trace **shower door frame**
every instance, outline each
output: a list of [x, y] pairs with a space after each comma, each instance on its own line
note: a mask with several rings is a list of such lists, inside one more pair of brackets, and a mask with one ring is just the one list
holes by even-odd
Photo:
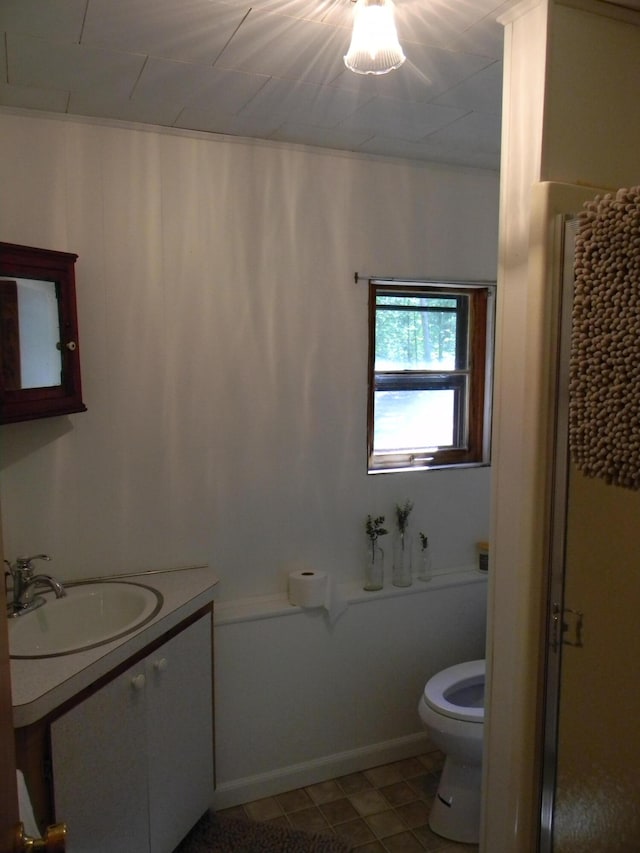
[[568, 436], [569, 414], [569, 362], [571, 338], [571, 320], [573, 300], [575, 239], [578, 220], [572, 213], [557, 216], [557, 226], [559, 233], [561, 273], [560, 280], [559, 324], [558, 346], [556, 354], [553, 471], [551, 489], [547, 600], [546, 604], [547, 622], [545, 636], [545, 683], [543, 733], [543, 745], [540, 814], [539, 853], [553, 853], [553, 823], [556, 787], [558, 729], [560, 702], [562, 664], [564, 593], [566, 562], [566, 541], [569, 447]]

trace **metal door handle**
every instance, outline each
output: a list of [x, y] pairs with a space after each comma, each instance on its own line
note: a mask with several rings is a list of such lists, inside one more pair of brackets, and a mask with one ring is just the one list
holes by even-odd
[[15, 850], [21, 853], [29, 853], [39, 851], [42, 853], [65, 853], [66, 849], [66, 841], [67, 829], [66, 825], [62, 823], [49, 826], [46, 831], [43, 838], [33, 838], [26, 835], [24, 829], [24, 825], [20, 822], [17, 826]]

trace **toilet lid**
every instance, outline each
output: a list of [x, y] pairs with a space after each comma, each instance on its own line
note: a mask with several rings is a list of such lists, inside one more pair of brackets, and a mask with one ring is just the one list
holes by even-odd
[[484, 706], [485, 660], [477, 660], [452, 666], [436, 674], [427, 682], [424, 692], [425, 701], [434, 711], [449, 717], [466, 721], [482, 723], [484, 719]]

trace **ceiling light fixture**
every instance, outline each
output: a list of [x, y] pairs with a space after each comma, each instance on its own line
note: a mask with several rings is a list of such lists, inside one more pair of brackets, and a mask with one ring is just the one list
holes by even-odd
[[355, 0], [354, 23], [351, 43], [348, 52], [344, 57], [345, 66], [355, 73], [381, 75], [400, 67], [406, 58], [399, 43], [394, 18], [394, 6], [392, 0]]

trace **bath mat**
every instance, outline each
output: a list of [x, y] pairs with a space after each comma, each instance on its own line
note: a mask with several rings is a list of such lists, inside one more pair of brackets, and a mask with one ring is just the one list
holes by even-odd
[[599, 197], [585, 204], [579, 217], [574, 261], [575, 283], [572, 325], [570, 367], [569, 440], [572, 460], [586, 476], [603, 478], [607, 483], [640, 490], [640, 186]]
[[300, 830], [289, 829], [280, 825], [263, 823], [217, 815], [213, 812], [208, 812], [193, 829], [173, 853], [347, 853], [350, 849], [348, 844], [335, 835], [310, 834]]

